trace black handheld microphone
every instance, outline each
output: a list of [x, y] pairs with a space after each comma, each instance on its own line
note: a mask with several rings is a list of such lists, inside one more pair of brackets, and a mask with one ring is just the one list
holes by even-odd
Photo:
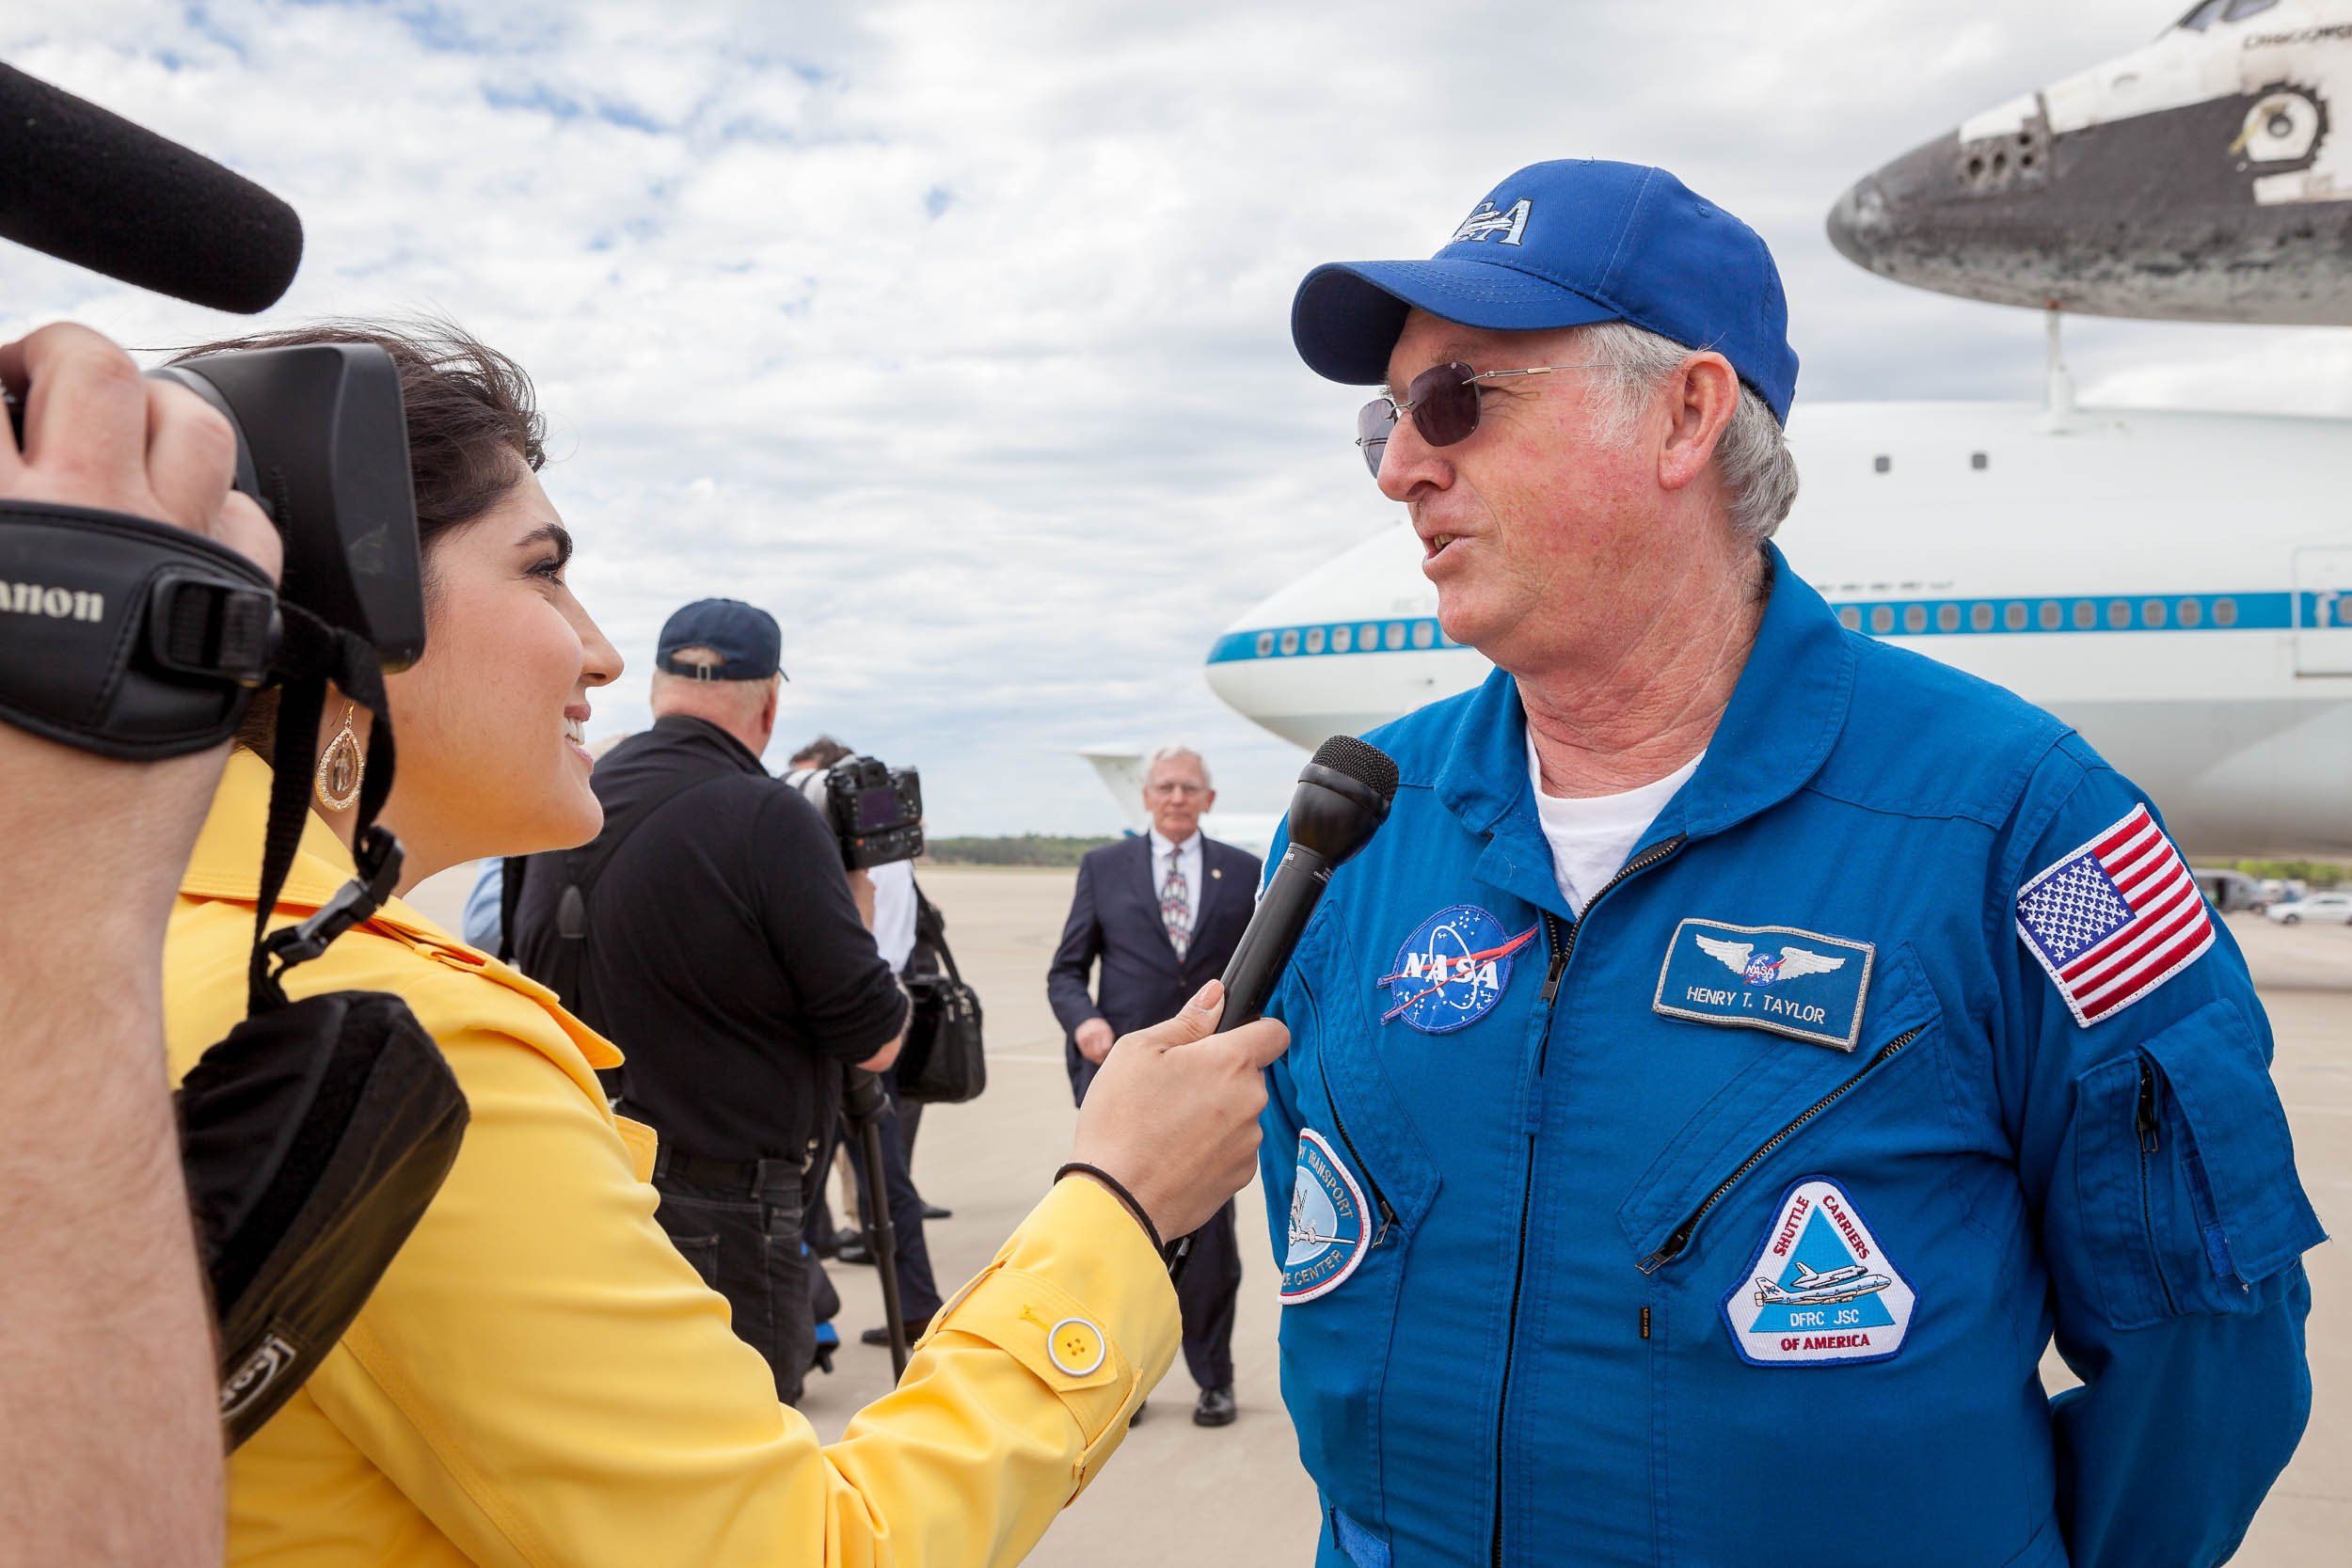
[[304, 245], [300, 221], [290, 206], [257, 184], [171, 141], [12, 68], [0, 63], [0, 236], [126, 282], [198, 304], [241, 313], [260, 312], [284, 294], [297, 269]]
[[1397, 764], [1380, 750], [1352, 736], [1327, 738], [1302, 772], [1286, 817], [1291, 840], [1221, 978], [1227, 997], [1217, 1032], [1230, 1031], [1259, 1018], [1335, 869], [1364, 847], [1388, 816], [1399, 780]]

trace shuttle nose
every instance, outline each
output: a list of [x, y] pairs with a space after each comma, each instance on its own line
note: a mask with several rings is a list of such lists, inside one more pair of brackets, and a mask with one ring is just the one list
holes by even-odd
[[1917, 265], [1935, 253], [1947, 250], [1983, 223], [1982, 197], [1992, 193], [1982, 179], [1972, 183], [1966, 175], [1971, 159], [1956, 134], [1947, 134], [1914, 150], [1859, 180], [1836, 200], [1827, 218], [1828, 236], [1836, 248], [1853, 262], [1881, 275], [1915, 282]]
[[1988, 111], [1886, 163], [1858, 181], [1838, 198], [1826, 218], [1827, 236], [1841, 254], [1872, 273], [1909, 284], [1980, 299], [2032, 305], [2045, 304], [2065, 252], [2067, 230], [2082, 226], [2081, 201], [2059, 191], [2046, 112], [2038, 94], [2028, 94]]
[[1866, 268], [1873, 268], [1875, 257], [1882, 248], [1888, 226], [1885, 198], [1875, 175], [1864, 177], [1841, 195], [1832, 208], [1827, 220], [1828, 236], [1835, 248], [1851, 261]]

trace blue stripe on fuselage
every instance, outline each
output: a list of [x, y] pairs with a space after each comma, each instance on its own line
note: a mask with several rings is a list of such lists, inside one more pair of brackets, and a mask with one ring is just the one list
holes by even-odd
[[[1851, 629], [1887, 637], [2272, 630], [2328, 626], [2352, 627], [2352, 596], [2269, 591], [2248, 593], [2086, 597], [2013, 597], [1831, 601], [1842, 623]], [[1228, 633], [1216, 640], [1206, 661], [1212, 664], [1253, 659], [1436, 650], [1462, 646], [1446, 638], [1434, 616], [1295, 625]]]

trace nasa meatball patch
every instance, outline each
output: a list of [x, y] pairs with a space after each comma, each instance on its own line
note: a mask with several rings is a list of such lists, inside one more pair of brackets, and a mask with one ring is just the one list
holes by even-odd
[[1710, 1023], [1754, 1028], [1851, 1052], [1859, 1040], [1875, 945], [1789, 927], [1747, 927], [1704, 919], [1684, 919], [1677, 927], [1661, 969], [1652, 1009], [1659, 1014]]
[[1494, 1008], [1510, 982], [1516, 956], [1538, 934], [1539, 924], [1511, 935], [1496, 916], [1478, 906], [1457, 905], [1441, 910], [1425, 920], [1404, 941], [1389, 972], [1376, 981], [1390, 995], [1380, 1013], [1383, 1024], [1397, 1020], [1423, 1033], [1441, 1034], [1467, 1028]]
[[1840, 1365], [1885, 1360], [1899, 1354], [1913, 1321], [1917, 1299], [1911, 1284], [1888, 1258], [1845, 1189], [1826, 1177], [1800, 1180], [1783, 1197], [1759, 1251], [1723, 1301], [1723, 1314], [1738, 1354], [1753, 1365]]
[[1361, 1261], [1368, 1237], [1366, 1206], [1361, 1186], [1336, 1151], [1318, 1132], [1307, 1128], [1300, 1133], [1279, 1297], [1284, 1306], [1310, 1302], [1332, 1291], [1347, 1279]]

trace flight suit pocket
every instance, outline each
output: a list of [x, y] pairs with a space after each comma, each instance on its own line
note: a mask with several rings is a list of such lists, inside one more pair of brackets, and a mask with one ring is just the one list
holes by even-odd
[[1908, 943], [1893, 951], [1875, 987], [1860, 1047], [1850, 1055], [1809, 1044], [1775, 1041], [1708, 1100], [1659, 1154], [1618, 1207], [1619, 1224], [1644, 1274], [1678, 1259], [1705, 1221], [1738, 1189], [1751, 1182], [1768, 1186], [1799, 1163], [1813, 1161], [1818, 1129], [1854, 1101], [1881, 1091], [1885, 1081], [1911, 1069], [1902, 1058], [1925, 1055], [1932, 1049], [1941, 1008]]
[[2105, 1316], [2118, 1329], [2138, 1328], [2185, 1314], [2256, 1310], [2265, 1304], [2250, 1287], [2277, 1274], [2326, 1236], [2294, 1170], [2291, 1136], [2257, 1037], [2235, 1005], [2217, 998], [2122, 1057], [2098, 1064], [2078, 1076], [2074, 1172], [2083, 1241]]

